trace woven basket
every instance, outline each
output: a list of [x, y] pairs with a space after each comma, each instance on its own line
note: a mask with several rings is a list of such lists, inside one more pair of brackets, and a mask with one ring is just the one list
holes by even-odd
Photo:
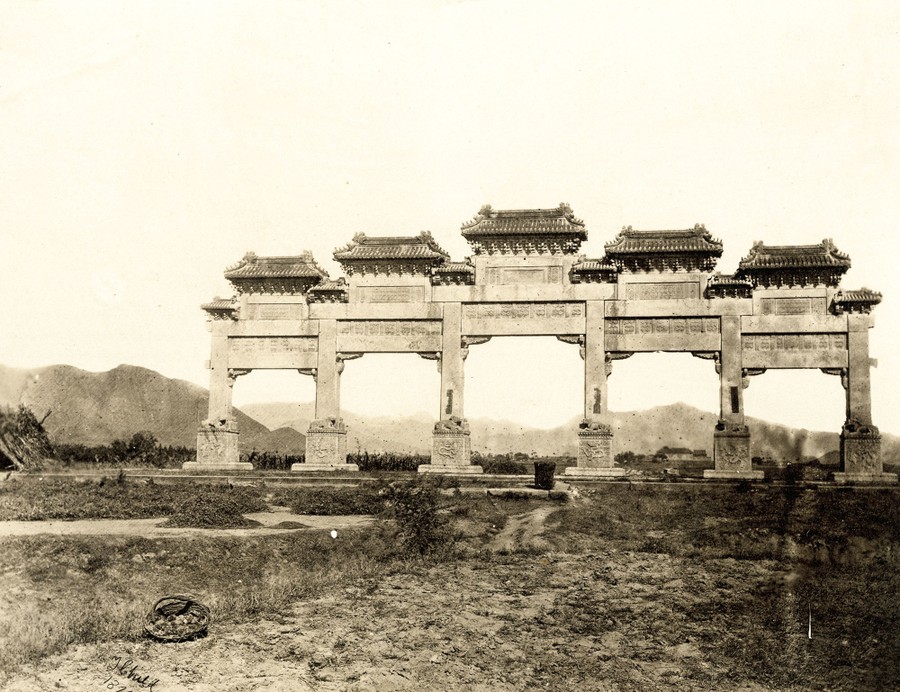
[[200, 636], [206, 632], [211, 618], [209, 609], [190, 595], [174, 595], [160, 598], [148, 615], [144, 628], [149, 635], [159, 640], [172, 642], [183, 641]]

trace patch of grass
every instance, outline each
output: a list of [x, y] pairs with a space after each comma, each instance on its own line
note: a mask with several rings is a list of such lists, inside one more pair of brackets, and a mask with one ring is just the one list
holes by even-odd
[[220, 485], [198, 486], [177, 484], [169, 485], [128, 482], [124, 473], [115, 477], [102, 479], [98, 482], [57, 479], [42, 480], [38, 477], [25, 478], [0, 485], [0, 520], [27, 520], [130, 519], [154, 518], [168, 516], [182, 507], [187, 507], [199, 492], [208, 497], [239, 498], [240, 507], [254, 507], [244, 511], [260, 511], [265, 509], [260, 489], [248, 487], [234, 488]]
[[378, 515], [385, 509], [385, 497], [379, 492], [380, 484], [365, 483], [354, 487], [297, 487], [277, 490], [271, 497], [272, 504], [289, 506], [294, 513], [306, 515]]
[[243, 514], [267, 510], [267, 505], [255, 488], [235, 487], [226, 489], [202, 487], [196, 489], [191, 495], [181, 496], [173, 503], [171, 516], [163, 525], [169, 527], [216, 528], [241, 528], [258, 526], [259, 522], [245, 518]]

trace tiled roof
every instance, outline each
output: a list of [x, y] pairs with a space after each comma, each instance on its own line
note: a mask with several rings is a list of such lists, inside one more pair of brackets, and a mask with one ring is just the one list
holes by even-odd
[[748, 255], [739, 262], [739, 269], [768, 269], [812, 267], [839, 267], [848, 268], [852, 265], [849, 256], [837, 250], [831, 239], [826, 239], [815, 245], [767, 246], [760, 242], [754, 243]]
[[316, 279], [327, 278], [327, 273], [317, 265], [312, 255], [308, 251], [298, 256], [259, 257], [253, 253], [247, 253], [239, 263], [227, 269], [224, 278], [232, 280], [267, 278], [309, 278]]
[[473, 274], [475, 270], [473, 265], [464, 261], [459, 262], [446, 262], [440, 265], [433, 267], [432, 272], [434, 274]]
[[624, 254], [669, 253], [703, 253], [721, 256], [723, 246], [720, 240], [712, 238], [703, 225], [697, 225], [693, 228], [682, 230], [662, 230], [640, 231], [627, 227], [621, 231], [613, 242], [604, 246], [608, 255]]
[[217, 297], [208, 303], [201, 305], [201, 309], [208, 311], [213, 311], [232, 310], [236, 308], [236, 302], [232, 299], [222, 299]]
[[345, 280], [342, 278], [335, 280], [325, 280], [309, 289], [312, 292], [322, 293], [323, 292], [337, 292], [346, 291], [348, 287]]
[[358, 233], [348, 245], [335, 251], [333, 256], [337, 261], [358, 260], [433, 260], [448, 259], [450, 255], [436, 243], [429, 232], [422, 232], [416, 236], [378, 237], [371, 237]]
[[575, 272], [585, 271], [615, 271], [616, 269], [615, 265], [605, 260], [591, 259], [588, 259], [575, 263], [572, 268]]
[[882, 293], [865, 288], [855, 290], [843, 290], [838, 292], [833, 299], [837, 302], [864, 302], [877, 304], [881, 302], [882, 298]]
[[554, 209], [493, 209], [488, 203], [476, 214], [474, 219], [462, 224], [462, 234], [464, 238], [489, 235], [516, 235], [575, 234], [583, 240], [587, 239], [587, 232], [584, 227], [584, 221], [575, 218], [569, 204], [561, 204]]
[[486, 204], [472, 220], [463, 224], [461, 228], [464, 238], [483, 236], [518, 235], [549, 235], [559, 234], [570, 235], [574, 234], [583, 240], [587, 237], [584, 221], [574, 217], [571, 208], [564, 203], [553, 209], [497, 210]]

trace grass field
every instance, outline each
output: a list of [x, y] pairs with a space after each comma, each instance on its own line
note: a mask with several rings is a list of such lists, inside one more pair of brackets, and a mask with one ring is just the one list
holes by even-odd
[[[429, 496], [437, 506], [414, 512], [417, 523], [435, 518], [446, 530], [427, 535], [442, 548], [421, 554], [402, 532], [404, 519], [395, 511], [369, 528], [342, 531], [336, 539], [324, 530], [251, 537], [9, 537], [0, 539], [4, 590], [0, 598], [0, 687], [6, 690], [100, 688], [106, 663], [124, 655], [161, 680], [155, 689], [401, 689], [406, 690], [637, 689], [900, 689], [900, 512], [897, 491], [863, 489], [619, 484], [584, 491], [567, 503], [447, 493]], [[181, 510], [189, 520], [225, 521], [201, 503], [191, 515], [183, 486], [150, 487], [131, 483], [47, 485], [29, 482], [5, 485], [0, 492], [0, 516], [5, 519], [57, 516], [167, 516]], [[373, 512], [385, 506], [385, 494], [348, 488], [321, 490], [204, 489], [206, 500], [227, 500], [231, 512], [254, 511], [261, 503], [286, 504], [298, 513]], [[192, 592], [211, 608], [214, 620], [207, 638], [178, 645], [153, 643], [142, 636], [143, 618], [158, 596]]]

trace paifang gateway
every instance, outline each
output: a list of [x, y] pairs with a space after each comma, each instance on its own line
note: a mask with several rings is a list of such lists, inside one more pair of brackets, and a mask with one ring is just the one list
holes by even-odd
[[867, 289], [845, 290], [838, 285], [851, 260], [828, 239], [814, 245], [774, 246], [756, 242], [732, 275], [713, 271], [724, 246], [701, 225], [685, 230], [642, 231], [624, 228], [595, 260], [578, 253], [587, 229], [566, 203], [550, 209], [496, 210], [486, 205], [460, 230], [472, 249], [471, 257], [454, 262], [427, 231], [414, 236], [372, 237], [360, 233], [333, 255], [347, 275], [332, 280], [308, 252], [297, 256], [261, 257], [250, 253], [224, 273], [236, 296], [205, 303], [211, 337], [209, 414], [198, 433], [197, 461], [184, 464], [188, 469], [252, 469], [239, 461], [237, 426], [231, 398], [234, 379], [255, 369], [292, 369], [315, 378], [315, 415], [307, 434], [305, 463], [293, 465], [292, 471], [357, 470], [347, 462], [347, 430], [341, 416], [340, 379], [344, 361], [372, 353], [411, 353], [436, 361], [441, 377], [440, 407], [433, 432], [431, 463], [418, 467], [421, 472], [481, 473], [470, 461], [471, 438], [464, 411], [464, 367], [469, 348], [499, 335], [553, 336], [578, 348], [584, 362], [583, 420], [572, 434], [578, 438], [577, 466], [565, 469], [568, 476], [603, 478], [625, 474], [614, 462], [614, 439], [609, 423], [607, 388], [613, 362], [639, 352], [687, 352], [711, 362], [720, 378], [720, 415], [712, 434], [715, 467], [704, 474], [714, 478], [760, 478], [763, 472], [753, 469], [742, 395], [751, 378], [769, 369], [814, 368], [838, 377], [846, 393], [846, 419], [840, 435], [840, 482], [896, 482], [896, 475], [883, 473], [880, 435], [871, 418], [869, 333], [880, 294]]

